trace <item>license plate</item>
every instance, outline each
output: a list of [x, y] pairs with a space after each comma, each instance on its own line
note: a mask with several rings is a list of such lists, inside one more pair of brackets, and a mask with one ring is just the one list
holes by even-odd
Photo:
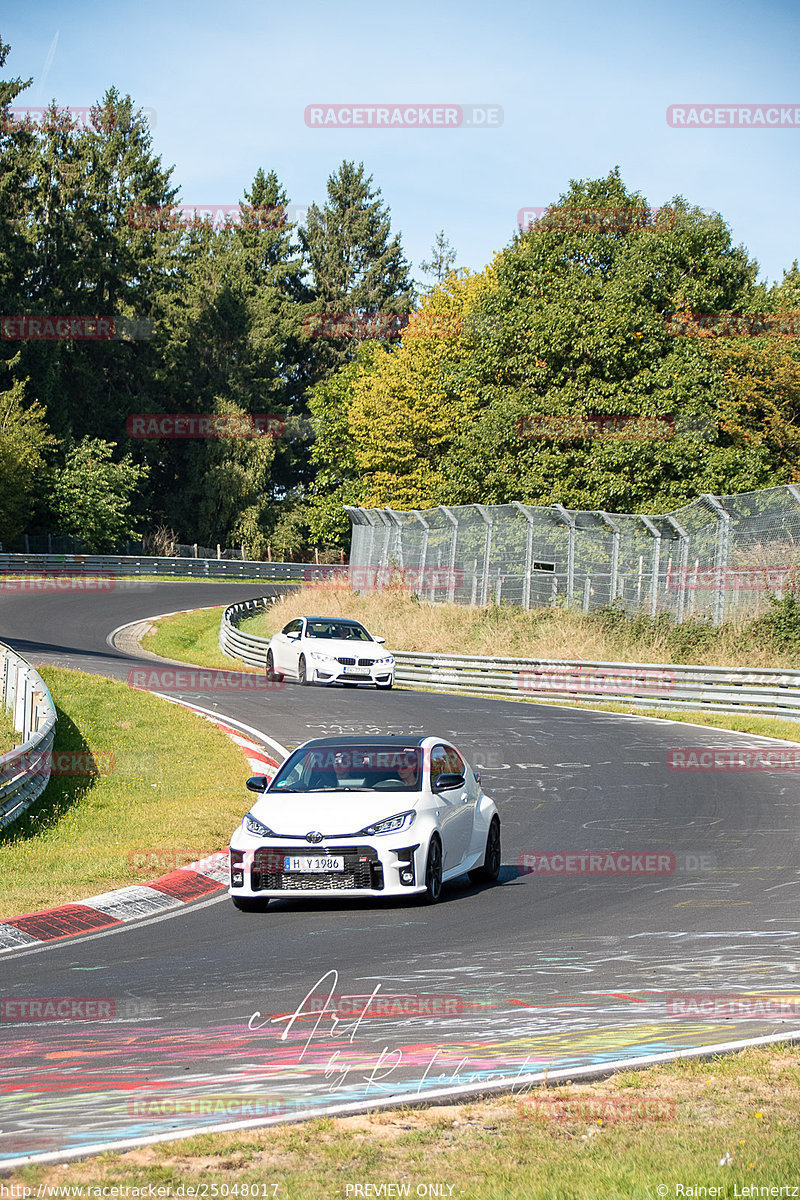
[[347, 666], [344, 673], [354, 675], [369, 676], [370, 672], [368, 668], [353, 667]]
[[320, 856], [314, 857], [284, 856], [284, 870], [288, 872], [325, 873], [333, 871], [344, 871], [344, 856]]

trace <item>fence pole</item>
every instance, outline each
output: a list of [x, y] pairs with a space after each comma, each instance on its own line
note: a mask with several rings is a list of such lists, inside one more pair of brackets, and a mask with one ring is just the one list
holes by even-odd
[[594, 515], [610, 528], [612, 532], [612, 547], [609, 592], [609, 602], [613, 605], [617, 597], [618, 591], [618, 572], [620, 539], [621, 535], [619, 525], [605, 511], [597, 510]]
[[660, 564], [661, 532], [653, 523], [651, 519], [646, 516], [639, 514], [641, 520], [654, 538], [651, 574], [651, 596], [650, 613], [652, 618], [656, 618], [658, 598], [658, 581]]
[[690, 537], [686, 530], [671, 516], [667, 516], [666, 519], [676, 532], [681, 542], [681, 546], [679, 562], [679, 586], [676, 618], [678, 623], [682, 623], [684, 619], [686, 592], [688, 585], [688, 565]]
[[458, 531], [458, 519], [448, 506], [441, 505], [439, 508], [451, 523], [452, 528], [449, 559], [449, 566], [448, 589], [447, 598], [449, 603], [454, 603], [455, 587], [455, 572], [456, 550]]
[[523, 593], [522, 598], [523, 608], [530, 609], [531, 578], [533, 559], [534, 515], [529, 507], [515, 500], [512, 504], [523, 514], [527, 523], [526, 537], [525, 570], [523, 581]]
[[489, 597], [489, 576], [493, 519], [486, 506], [479, 504], [474, 506], [486, 524], [483, 573], [482, 578], [482, 606], [487, 606]]
[[574, 568], [575, 546], [575, 520], [561, 504], [556, 503], [550, 507], [561, 523], [566, 524], [568, 528], [568, 551], [567, 574], [567, 590], [566, 599], [568, 608], [572, 606], [574, 595]]
[[724, 508], [717, 497], [712, 494], [704, 494], [702, 498], [713, 510], [719, 518], [715, 559], [715, 596], [714, 600], [713, 625], [720, 625], [724, 619], [725, 597], [725, 589], [729, 552], [730, 515]]

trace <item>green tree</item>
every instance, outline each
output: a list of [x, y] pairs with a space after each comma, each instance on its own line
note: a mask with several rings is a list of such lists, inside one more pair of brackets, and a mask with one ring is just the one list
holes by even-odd
[[75, 536], [98, 553], [115, 552], [123, 541], [136, 535], [131, 513], [131, 495], [146, 476], [147, 468], [134, 462], [129, 454], [116, 462], [111, 458], [116, 445], [96, 438], [86, 438], [68, 448], [64, 466], [55, 470], [52, 478], [50, 503], [58, 522], [59, 532]]
[[422, 272], [433, 277], [433, 283], [425, 288], [428, 293], [436, 286], [442, 284], [450, 273], [457, 270], [455, 266], [457, 253], [445, 235], [444, 229], [437, 234], [433, 247], [430, 260], [421, 260], [420, 265]]
[[43, 407], [35, 401], [25, 408], [22, 383], [17, 383], [10, 390], [0, 393], [0, 543], [7, 549], [25, 529], [45, 484], [47, 453], [57, 445], [56, 439], [49, 433]]
[[[307, 214], [306, 227], [299, 232], [311, 275], [314, 302], [308, 313], [309, 328], [313, 328], [312, 314], [351, 314], [357, 319], [370, 314], [408, 314], [413, 307], [414, 291], [409, 265], [403, 253], [399, 236], [391, 237], [390, 209], [382, 203], [380, 189], [373, 189], [373, 176], [367, 176], [363, 164], [344, 161], [338, 172], [330, 176], [327, 185], [327, 203], [321, 208], [312, 203]], [[343, 363], [353, 354], [352, 340], [325, 336], [315, 342], [315, 365], [318, 378]]]

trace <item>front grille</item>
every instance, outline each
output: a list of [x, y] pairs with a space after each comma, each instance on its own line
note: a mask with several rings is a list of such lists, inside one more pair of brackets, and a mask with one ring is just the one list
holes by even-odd
[[302, 850], [296, 845], [291, 847], [262, 847], [255, 851], [251, 876], [252, 890], [319, 890], [328, 889], [347, 890], [358, 889], [383, 890], [384, 884], [382, 866], [374, 849], [370, 847], [349, 847], [343, 850], [331, 849], [333, 854], [344, 858], [344, 871], [313, 873], [286, 872], [281, 868], [284, 855], [298, 855]]
[[374, 660], [370, 659], [358, 659], [358, 667], [367, 667], [371, 668], [374, 664]]
[[347, 657], [340, 657], [336, 660], [342, 665], [347, 666], [355, 666], [356, 662], [355, 658]]

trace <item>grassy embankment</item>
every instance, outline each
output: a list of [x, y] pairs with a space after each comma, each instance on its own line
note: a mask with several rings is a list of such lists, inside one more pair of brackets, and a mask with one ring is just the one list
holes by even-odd
[[[358, 1196], [403, 1195], [396, 1187], [407, 1185], [410, 1197], [427, 1194], [422, 1185], [441, 1185], [435, 1195], [464, 1200], [649, 1200], [653, 1197], [765, 1195], [746, 1188], [796, 1184], [800, 1170], [800, 1117], [796, 1101], [800, 1084], [800, 1049], [786, 1045], [704, 1061], [686, 1061], [641, 1072], [627, 1071], [602, 1081], [457, 1106], [406, 1109], [348, 1118], [318, 1120], [297, 1126], [202, 1136], [57, 1166], [31, 1166], [16, 1171], [11, 1180], [30, 1186], [168, 1185], [173, 1188], [216, 1184], [218, 1189], [260, 1185], [256, 1194], [287, 1200], [347, 1200]], [[530, 1098], [552, 1103], [537, 1115]]]
[[220, 730], [183, 708], [103, 677], [46, 666], [40, 670], [59, 711], [53, 756], [74, 755], [67, 763], [81, 773], [54, 775], [42, 798], [21, 820], [0, 835], [0, 919], [147, 880], [226, 846], [247, 805], [244, 783], [250, 770], [242, 752]]

